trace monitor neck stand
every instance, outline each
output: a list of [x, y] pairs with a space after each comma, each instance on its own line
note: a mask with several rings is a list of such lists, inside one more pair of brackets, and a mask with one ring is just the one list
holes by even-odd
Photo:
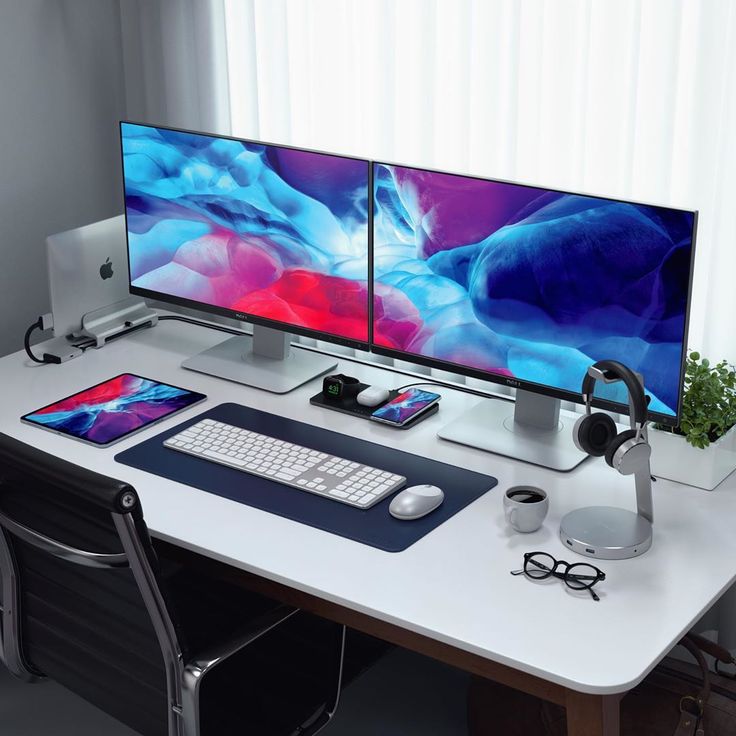
[[492, 452], [559, 471], [570, 471], [588, 456], [576, 448], [572, 440], [572, 428], [579, 415], [560, 409], [560, 400], [517, 389], [515, 402], [488, 399], [484, 400], [443, 428], [437, 433], [440, 438]]
[[254, 324], [252, 336], [238, 336], [222, 342], [207, 350], [184, 361], [181, 367], [276, 393], [287, 393], [310, 380], [335, 368], [337, 363], [333, 358], [310, 351], [291, 348], [291, 335], [282, 331]]

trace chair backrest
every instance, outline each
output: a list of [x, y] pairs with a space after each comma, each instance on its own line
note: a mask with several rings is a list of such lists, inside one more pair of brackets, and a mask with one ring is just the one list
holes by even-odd
[[158, 583], [157, 563], [135, 490], [127, 484], [84, 469], [0, 434], [0, 572], [2, 576], [3, 636], [2, 656], [11, 673], [28, 680], [47, 675], [144, 735], [159, 736], [178, 733], [177, 692], [181, 663], [181, 648]]

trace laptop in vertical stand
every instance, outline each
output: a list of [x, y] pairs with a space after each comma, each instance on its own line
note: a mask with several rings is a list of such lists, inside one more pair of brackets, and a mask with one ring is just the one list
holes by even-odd
[[129, 286], [125, 219], [122, 214], [90, 225], [51, 235], [46, 238], [48, 276], [51, 307], [54, 320], [54, 333], [56, 337], [79, 333], [82, 315], [125, 299], [129, 296]]

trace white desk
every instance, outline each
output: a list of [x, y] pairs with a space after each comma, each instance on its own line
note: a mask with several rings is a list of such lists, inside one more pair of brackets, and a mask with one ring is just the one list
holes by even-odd
[[[617, 698], [601, 697], [623, 693], [638, 683], [736, 578], [736, 477], [731, 477], [710, 493], [662, 480], [654, 484], [655, 531], [653, 547], [642, 557], [624, 561], [598, 561], [608, 578], [598, 586], [601, 602], [570, 592], [559, 580], [540, 585], [508, 573], [520, 567], [523, 551], [542, 550], [571, 561], [583, 561], [561, 545], [557, 535], [560, 518], [568, 511], [586, 505], [618, 505], [634, 509], [634, 480], [618, 475], [600, 459], [589, 460], [570, 474], [557, 473], [436, 439], [437, 428], [477, 401], [477, 397], [444, 389], [440, 412], [406, 433], [309, 405], [308, 398], [320, 389], [318, 380], [280, 397], [179, 368], [181, 360], [223, 339], [222, 333], [176, 322], [165, 322], [59, 366], [33, 366], [22, 351], [0, 359], [1, 412], [0, 431], [85, 467], [130, 481], [140, 493], [148, 526], [157, 537], [318, 599], [357, 616], [386, 624], [387, 638], [397, 638], [395, 631], [408, 632], [415, 648], [568, 705], [571, 734], [617, 734]], [[498, 477], [499, 485], [404, 552], [392, 555], [114, 462], [113, 455], [209, 407], [228, 400]], [[207, 402], [108, 449], [99, 449], [19, 423], [20, 415], [124, 371], [130, 371], [207, 393]], [[530, 535], [512, 534], [503, 519], [501, 497], [504, 489], [518, 483], [532, 483], [548, 490], [552, 508], [543, 529]], [[343, 360], [338, 369], [372, 383], [395, 386], [410, 382], [405, 376]]]

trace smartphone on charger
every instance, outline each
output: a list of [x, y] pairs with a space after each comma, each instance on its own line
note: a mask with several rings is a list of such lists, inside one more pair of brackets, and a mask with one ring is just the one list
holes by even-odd
[[370, 419], [400, 427], [420, 415], [439, 402], [441, 395], [431, 392], [414, 388], [410, 388], [379, 408], [371, 414]]

